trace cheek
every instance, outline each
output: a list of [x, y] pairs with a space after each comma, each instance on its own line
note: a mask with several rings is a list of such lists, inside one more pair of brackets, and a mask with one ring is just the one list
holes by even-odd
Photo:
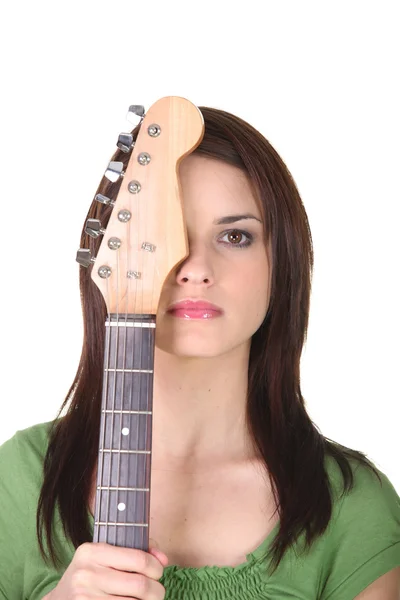
[[243, 310], [248, 311], [255, 311], [248, 317], [257, 319], [261, 316], [263, 319], [268, 308], [270, 296], [270, 279], [268, 267], [265, 261], [258, 263], [255, 260], [251, 266], [241, 273], [240, 284], [241, 291], [240, 295], [242, 302]]

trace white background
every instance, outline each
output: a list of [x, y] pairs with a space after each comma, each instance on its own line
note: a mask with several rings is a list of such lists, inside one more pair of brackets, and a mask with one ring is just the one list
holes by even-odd
[[128, 130], [125, 118], [129, 104], [149, 105], [165, 95], [184, 96], [196, 104], [221, 108], [241, 116], [261, 131], [278, 151], [294, 176], [309, 217], [315, 249], [315, 268], [308, 339], [302, 358], [302, 390], [309, 414], [325, 436], [366, 453], [400, 491], [400, 473], [398, 465], [399, 417], [399, 203], [400, 125], [398, 3], [384, 1], [284, 2], [172, 2], [14, 2], [1, 10], [1, 205], [2, 291], [0, 295], [2, 326], [0, 443], [20, 429], [54, 418], [76, 372], [82, 343], [82, 325], [76, 257], [81, 228], [96, 189], [111, 156], [119, 133]]

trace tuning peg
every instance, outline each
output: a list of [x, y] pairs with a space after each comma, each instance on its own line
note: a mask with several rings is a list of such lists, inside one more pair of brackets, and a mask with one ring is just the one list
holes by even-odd
[[132, 105], [128, 107], [130, 108], [129, 109], [126, 117], [127, 121], [136, 126], [138, 123], [137, 115], [138, 116], [140, 117], [139, 125], [141, 123], [144, 117], [145, 111], [145, 110], [144, 106], [140, 105]]
[[103, 204], [113, 206], [115, 205], [115, 201], [112, 200], [106, 196], [102, 195], [103, 194], [98, 194], [95, 196], [95, 200]]
[[119, 147], [123, 152], [127, 153], [134, 147], [133, 136], [132, 134], [128, 133], [121, 133], [118, 138], [117, 147]]
[[128, 116], [130, 112], [131, 113], [141, 117], [143, 117], [145, 113], [145, 107], [142, 105], [130, 105], [128, 111]]
[[119, 161], [110, 161], [109, 165], [104, 174], [110, 181], [115, 182], [123, 175], [124, 175], [123, 167], [123, 163]]
[[104, 234], [106, 230], [102, 228], [100, 220], [96, 219], [88, 219], [86, 223], [85, 230], [86, 233], [95, 238], [99, 237], [99, 236]]
[[88, 249], [80, 248], [77, 253], [76, 257], [76, 261], [80, 264], [85, 267], [89, 267], [92, 263], [94, 263], [96, 259], [95, 257], [91, 257], [91, 253], [90, 249]]

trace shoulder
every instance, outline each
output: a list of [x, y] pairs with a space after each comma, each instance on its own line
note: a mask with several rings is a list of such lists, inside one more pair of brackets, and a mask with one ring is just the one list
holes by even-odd
[[[0, 446], [0, 507], [3, 517], [11, 512], [15, 515], [19, 514], [21, 518], [32, 508], [32, 503], [37, 502], [43, 477], [43, 467], [45, 455], [48, 447], [49, 435], [53, 421], [33, 425], [23, 430], [19, 430], [9, 439]], [[0, 514], [0, 523], [2, 516]]]
[[388, 511], [394, 516], [399, 516], [400, 502], [399, 496], [388, 476], [372, 463], [378, 476], [369, 468], [354, 459], [349, 460], [353, 476], [353, 485], [349, 491], [344, 491], [343, 477], [337, 462], [328, 457], [326, 465], [334, 491], [336, 502], [335, 512], [336, 526], [345, 525], [348, 520], [366, 518], [369, 514], [373, 522], [379, 521], [375, 512], [382, 509], [387, 516]]
[[37, 467], [39, 463], [41, 464], [47, 449], [50, 430], [55, 421], [43, 422], [22, 430], [19, 430], [9, 439], [0, 446], [0, 468], [3, 470], [10, 470], [17, 467]]
[[36, 509], [43, 478], [43, 463], [48, 445], [48, 437], [53, 421], [35, 425], [26, 429], [17, 431], [14, 435], [0, 446], [0, 563], [1, 567], [0, 588], [0, 597], [12, 599], [25, 597], [23, 590], [26, 558], [30, 552], [37, 554], [36, 541]]
[[380, 481], [373, 471], [357, 461], [350, 460], [354, 479], [354, 484], [351, 490], [343, 493], [343, 479], [337, 462], [329, 459], [329, 470], [336, 500], [324, 551], [325, 557], [325, 572], [324, 591], [320, 600], [338, 600], [344, 598], [354, 598], [370, 584], [396, 567], [400, 567], [400, 497], [388, 477], [374, 465], [380, 479]]
[[[370, 469], [357, 461], [350, 461], [354, 480], [352, 488], [348, 491], [343, 491], [343, 482], [341, 488], [334, 514], [333, 529], [333, 537], [343, 545], [349, 538], [349, 532], [362, 523], [364, 527], [358, 531], [357, 539], [361, 540], [367, 536], [377, 542], [381, 540], [385, 542], [400, 542], [400, 498], [392, 483], [384, 472], [374, 465], [379, 477]], [[338, 494], [338, 473], [339, 467], [336, 465], [335, 486]]]

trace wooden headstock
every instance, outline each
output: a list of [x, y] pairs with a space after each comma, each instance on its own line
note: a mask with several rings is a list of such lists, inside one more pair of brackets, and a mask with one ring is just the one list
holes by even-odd
[[138, 314], [156, 314], [164, 281], [174, 267], [188, 256], [188, 243], [178, 171], [180, 161], [200, 144], [204, 134], [204, 121], [200, 109], [184, 98], [171, 96], [162, 98], [153, 104], [144, 117], [125, 172], [114, 206], [92, 269], [91, 277], [102, 293], [109, 313]]

